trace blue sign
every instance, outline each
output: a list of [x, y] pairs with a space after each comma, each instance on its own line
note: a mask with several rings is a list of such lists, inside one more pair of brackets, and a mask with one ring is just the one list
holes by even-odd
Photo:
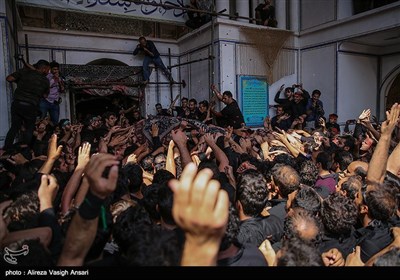
[[239, 92], [241, 95], [241, 107], [245, 122], [247, 126], [254, 127], [263, 126], [264, 119], [268, 114], [268, 84], [265, 77], [261, 77], [253, 76], [239, 76]]

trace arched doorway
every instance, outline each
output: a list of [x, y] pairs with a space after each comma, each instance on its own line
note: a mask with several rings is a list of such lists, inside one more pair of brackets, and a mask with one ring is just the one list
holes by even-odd
[[83, 121], [89, 115], [101, 115], [108, 111], [118, 113], [122, 108], [127, 109], [134, 106], [140, 109], [140, 90], [139, 86], [142, 80], [141, 67], [135, 67], [129, 66], [121, 61], [107, 58], [101, 58], [90, 62], [85, 65], [63, 65], [62, 67], [69, 85], [71, 105], [71, 118], [75, 121]]
[[400, 72], [395, 78], [388, 91], [386, 99], [386, 106], [385, 104], [386, 110], [390, 109], [393, 104], [397, 102], [398, 103], [400, 103]]

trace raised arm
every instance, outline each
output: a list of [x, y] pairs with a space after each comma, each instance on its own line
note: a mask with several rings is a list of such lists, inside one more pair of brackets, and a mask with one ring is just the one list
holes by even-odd
[[[68, 230], [62, 253], [58, 262], [58, 266], [80, 266], [84, 264], [84, 259], [92, 244], [96, 235], [99, 213], [104, 201], [116, 188], [118, 176], [118, 162], [115, 156], [108, 154], [97, 154], [92, 157], [85, 171], [89, 184], [89, 190], [83, 203], [80, 205], [79, 210], [74, 217]], [[108, 178], [101, 177], [107, 167], [111, 167]]]
[[44, 227], [49, 227], [51, 230], [51, 240], [49, 248], [51, 252], [53, 257], [58, 257], [61, 252], [63, 235], [61, 227], [58, 221], [58, 217], [54, 209], [53, 204], [59, 188], [56, 178], [52, 175], [42, 175], [41, 179], [41, 183], [38, 192], [38, 196], [40, 203], [39, 226]]
[[175, 130], [171, 131], [172, 138], [179, 150], [182, 162], [182, 167], [184, 167], [192, 161], [189, 151], [187, 147], [187, 137], [183, 131], [179, 129]]
[[380, 138], [380, 134], [373, 126], [370, 119], [371, 115], [369, 108], [367, 111], [368, 112], [363, 119], [360, 119], [361, 124], [372, 133], [372, 134], [378, 141]]
[[387, 166], [388, 154], [391, 139], [391, 135], [397, 123], [400, 111], [400, 105], [396, 103], [391, 107], [390, 112], [386, 112], [386, 121], [382, 123], [381, 132], [381, 136], [376, 147], [371, 159], [368, 170], [367, 175], [367, 181], [371, 183], [381, 183], [383, 182]]
[[90, 158], [90, 154], [91, 144], [85, 143], [79, 148], [78, 153], [78, 162], [76, 167], [66, 186], [62, 195], [61, 210], [62, 214], [65, 214], [68, 210], [70, 208], [71, 202], [79, 186], [85, 168], [89, 162]]
[[211, 87], [212, 92], [214, 92], [217, 97], [221, 102], [223, 97], [223, 96], [219, 90], [217, 88], [215, 84], [212, 84]]
[[218, 139], [213, 138], [211, 134], [209, 133], [208, 132], [205, 136], [205, 140], [206, 142], [213, 151], [215, 156], [219, 163], [219, 171], [221, 172], [225, 172], [225, 169], [228, 165], [229, 167], [229, 162], [228, 158], [221, 148], [220, 149], [216, 143], [216, 140]]
[[274, 102], [280, 104], [284, 101], [287, 99], [280, 99], [280, 95], [281, 93], [284, 89], [284, 83], [280, 88], [275, 95], [274, 100]]
[[33, 70], [36, 70], [34, 66], [33, 65], [28, 63], [29, 62], [26, 62], [22, 54], [20, 54], [18, 58], [23, 64], [25, 68]]
[[169, 110], [175, 110], [175, 106], [177, 105], [175, 105], [177, 101], [181, 96], [181, 94], [178, 94], [175, 98], [171, 103], [169, 107]]
[[170, 181], [170, 186], [174, 193], [173, 214], [174, 219], [177, 224], [185, 233], [185, 241], [183, 253], [181, 261], [181, 266], [205, 266], [216, 265], [217, 257], [222, 237], [223, 237], [228, 220], [228, 215], [229, 199], [226, 191], [220, 189], [220, 183], [215, 180], [211, 180], [212, 172], [207, 169], [202, 170], [196, 175], [197, 169], [194, 163], [190, 163], [184, 169], [179, 181], [175, 180]]
[[61, 146], [63, 145], [57, 146], [57, 135], [53, 134], [50, 139], [48, 146], [47, 159], [40, 169], [39, 169], [38, 173], [46, 174], [50, 174], [54, 164], [56, 160], [60, 157], [63, 146]]
[[293, 145], [289, 144], [291, 143], [287, 140], [286, 135], [286, 134], [283, 130], [282, 133], [273, 132], [273, 134], [275, 137], [276, 138], [283, 143], [290, 152], [294, 157], [298, 157], [298, 156], [300, 153], [299, 149], [298, 151]]
[[166, 160], [166, 170], [169, 171], [176, 177], [176, 166], [174, 158], [174, 141], [172, 140], [170, 140], [167, 153]]

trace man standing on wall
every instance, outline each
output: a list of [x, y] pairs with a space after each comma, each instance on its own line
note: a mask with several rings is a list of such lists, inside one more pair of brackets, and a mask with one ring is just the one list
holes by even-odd
[[139, 43], [136, 48], [133, 52], [133, 55], [137, 55], [140, 51], [144, 53], [143, 68], [143, 73], [144, 83], [148, 83], [151, 73], [149, 65], [151, 63], [153, 63], [162, 70], [164, 74], [171, 83], [175, 82], [174, 81], [171, 74], [167, 69], [161, 59], [160, 54], [152, 41], [148, 40], [147, 41], [145, 37], [140, 37], [139, 39]]
[[255, 9], [257, 22], [255, 23], [258, 25], [262, 25], [272, 27], [277, 27], [277, 22], [275, 16], [275, 8], [272, 4], [272, 0], [264, 0], [264, 3], [259, 4]]
[[48, 112], [53, 126], [57, 125], [59, 120], [59, 116], [60, 108], [59, 110], [60, 98], [60, 94], [64, 92], [65, 88], [64, 87], [64, 82], [60, 76], [59, 69], [59, 63], [54, 61], [50, 63], [51, 73], [48, 74], [47, 77], [50, 83], [50, 90], [47, 96], [45, 96], [40, 100], [40, 104], [41, 118], [45, 118]]
[[11, 148], [18, 132], [24, 124], [25, 129], [22, 141], [26, 144], [30, 144], [32, 138], [36, 120], [39, 110], [39, 102], [41, 98], [49, 93], [49, 81], [46, 76], [49, 72], [50, 68], [49, 62], [45, 60], [40, 60], [35, 64], [33, 65], [35, 69], [25, 68], [19, 70], [7, 76], [6, 79], [9, 82], [13, 82], [17, 83], [17, 87], [14, 93], [14, 99], [11, 106], [11, 126], [6, 136], [4, 148], [6, 150]]

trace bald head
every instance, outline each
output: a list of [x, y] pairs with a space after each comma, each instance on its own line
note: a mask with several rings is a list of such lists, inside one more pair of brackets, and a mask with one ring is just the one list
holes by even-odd
[[296, 237], [304, 241], [311, 242], [317, 240], [317, 237], [320, 232], [320, 228], [316, 219], [313, 214], [301, 208], [296, 207], [292, 209], [291, 213], [288, 216], [285, 221], [284, 228], [285, 238], [291, 238]]
[[368, 170], [368, 163], [361, 161], [352, 161], [347, 168], [346, 176], [360, 175], [363, 179], [365, 177]]

